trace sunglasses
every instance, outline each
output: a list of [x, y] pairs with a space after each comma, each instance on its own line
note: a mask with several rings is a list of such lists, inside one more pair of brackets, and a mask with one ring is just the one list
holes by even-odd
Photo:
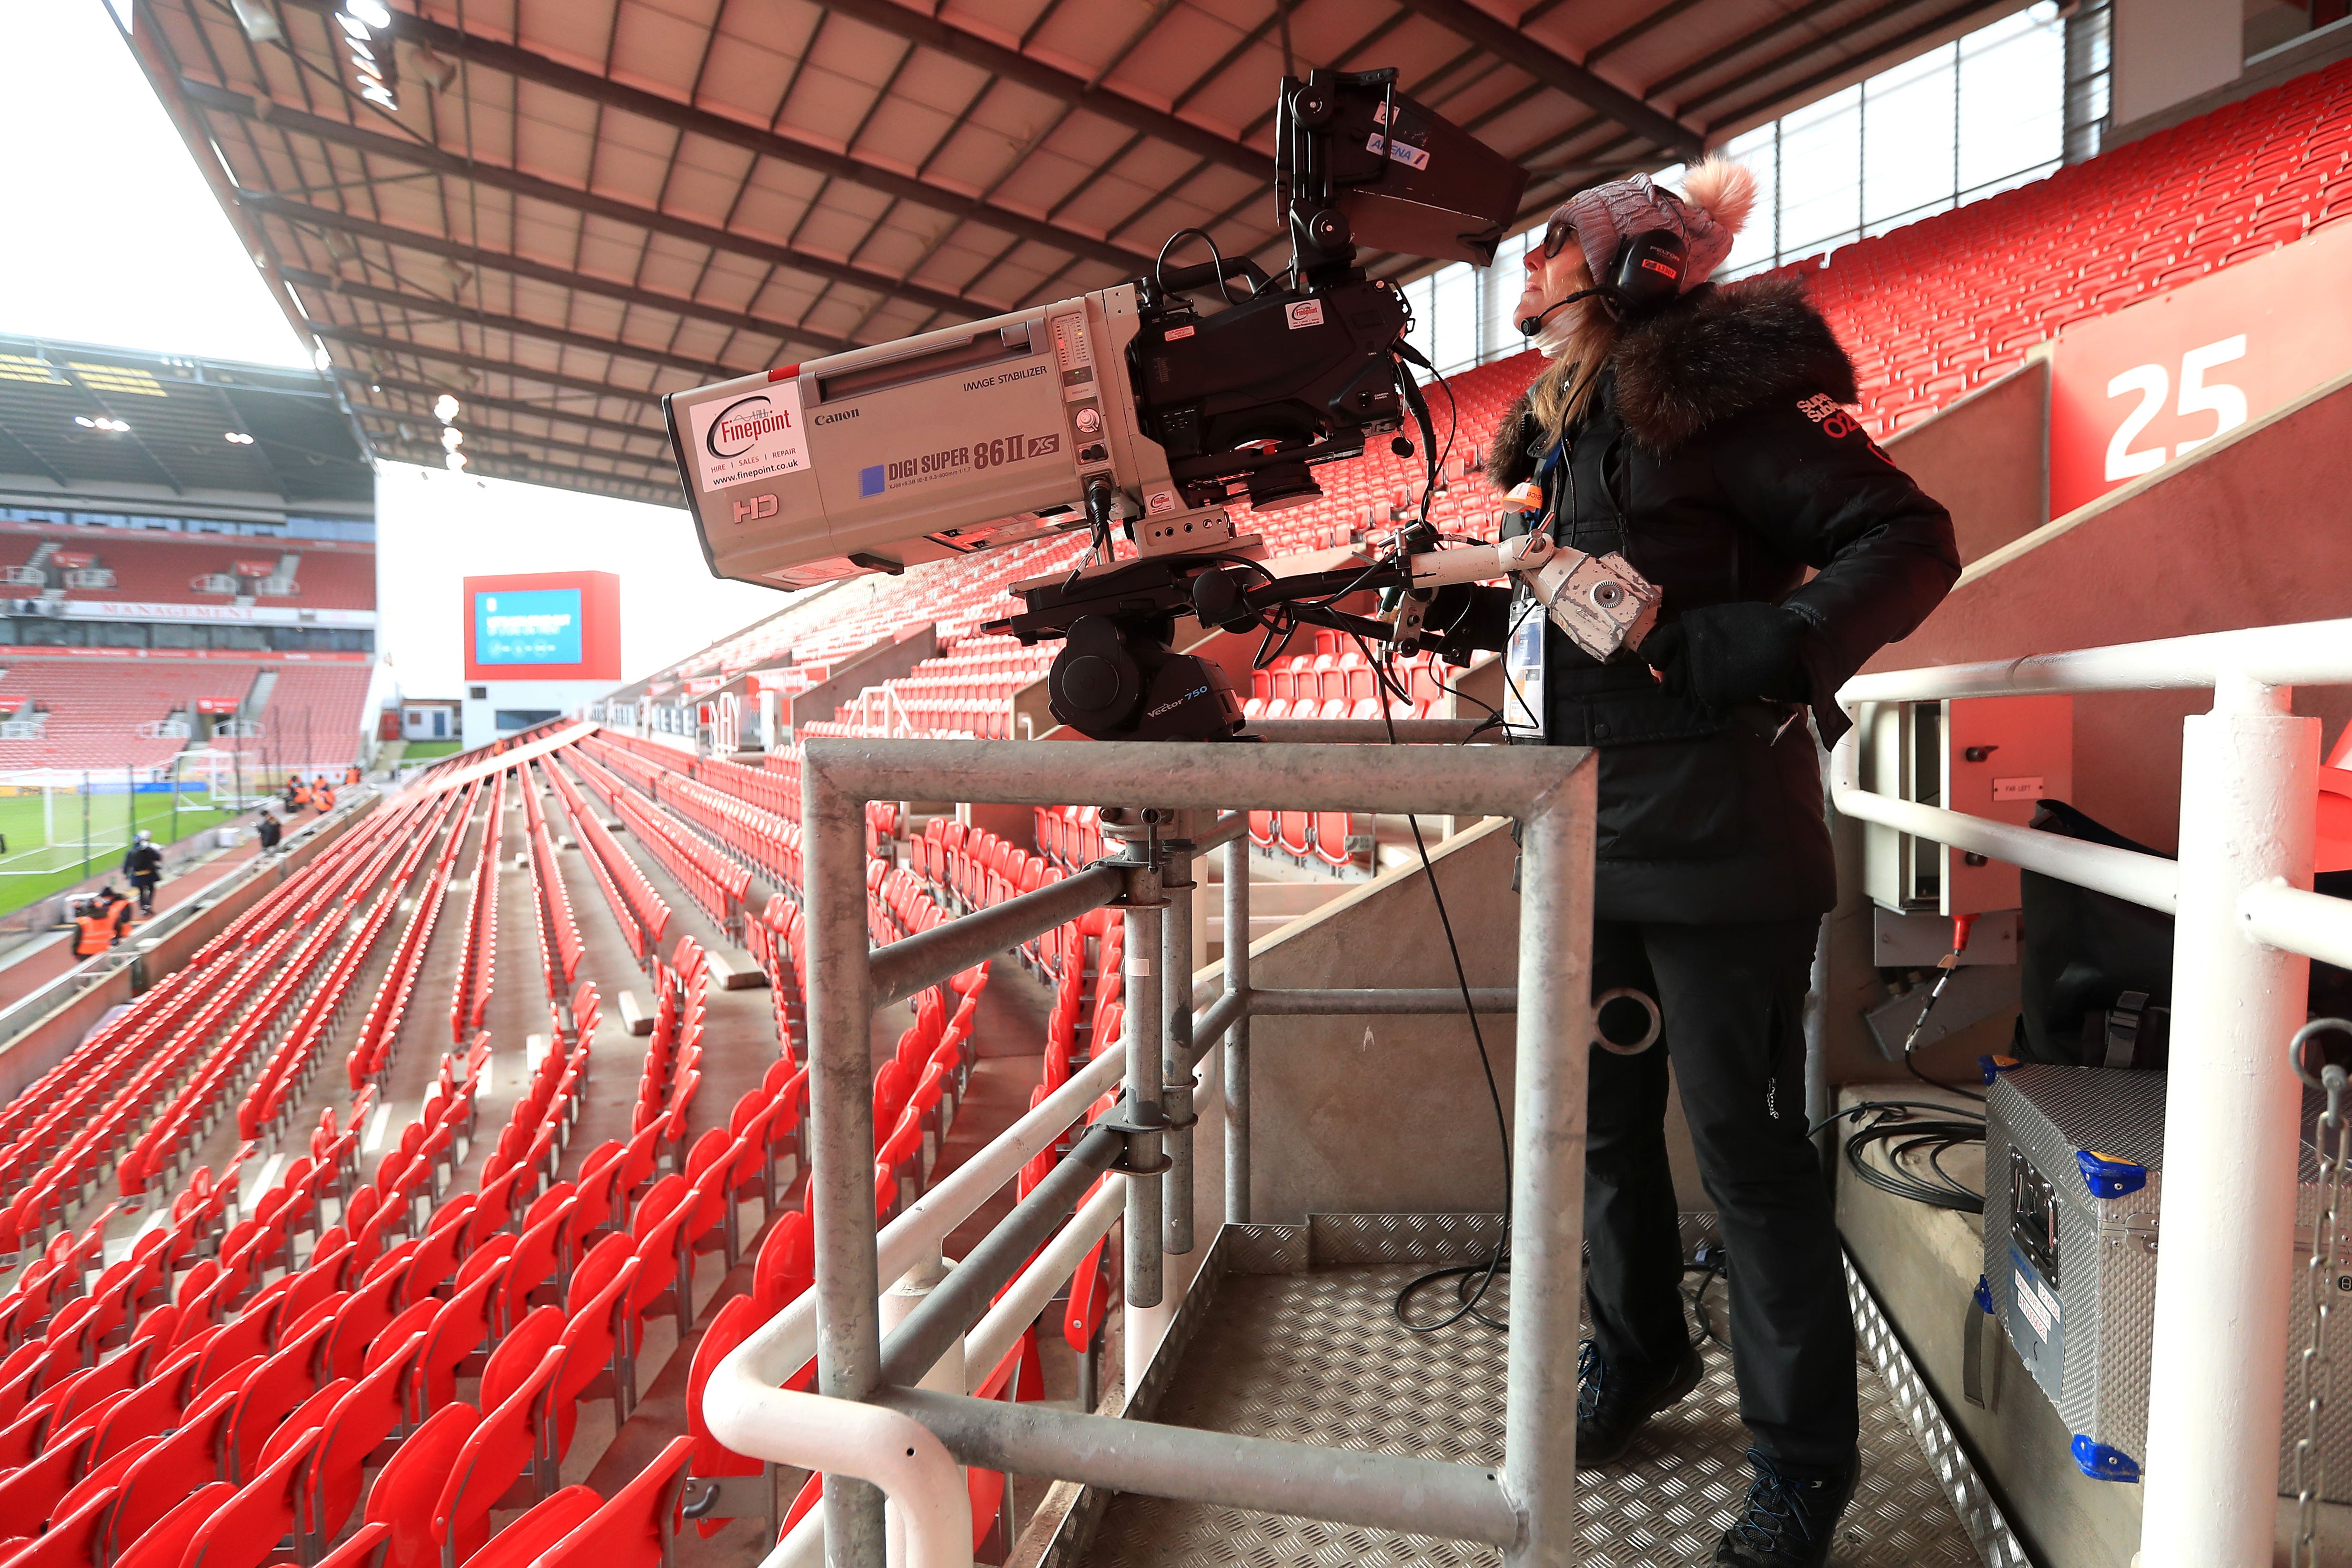
[[1545, 231], [1542, 243], [1542, 250], [1547, 260], [1556, 258], [1572, 237], [1575, 232], [1573, 223], [1563, 208], [1553, 215]]

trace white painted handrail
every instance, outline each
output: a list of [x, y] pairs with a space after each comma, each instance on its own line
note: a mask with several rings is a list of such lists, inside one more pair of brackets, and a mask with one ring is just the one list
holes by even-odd
[[1035, 1258], [964, 1340], [968, 1384], [973, 1392], [986, 1380], [1065, 1281], [1069, 1279], [1090, 1248], [1110, 1230], [1124, 1212], [1126, 1178], [1117, 1173], [1107, 1176], [1098, 1189]]
[[1913, 701], [1955, 698], [2213, 687], [2219, 680], [2239, 678], [2271, 686], [2321, 685], [2352, 681], [2352, 618], [2243, 629], [1986, 662], [1856, 676], [1839, 690], [1838, 700], [1850, 713], [1859, 702]]
[[[721, 1361], [705, 1387], [703, 1413], [714, 1437], [736, 1452], [806, 1469], [856, 1477], [880, 1487], [905, 1527], [908, 1568], [970, 1568], [970, 1503], [962, 1472], [924, 1427], [870, 1405], [782, 1388], [815, 1354], [817, 1295], [806, 1290]], [[937, 1252], [950, 1233], [1063, 1133], [1125, 1074], [1125, 1047], [1115, 1043], [890, 1223], [877, 1237], [878, 1276], [887, 1285]], [[932, 1522], [951, 1516], [953, 1529]]]
[[2290, 887], [2284, 879], [2275, 879], [2245, 890], [2237, 902], [2249, 936], [2258, 942], [2346, 968], [2352, 968], [2352, 901]]
[[1858, 729], [1843, 738], [1832, 759], [1832, 798], [1840, 813], [1966, 851], [1983, 855], [2170, 913], [2177, 908], [2179, 872], [2175, 863], [2163, 858], [2075, 839], [1873, 793], [1859, 787]]

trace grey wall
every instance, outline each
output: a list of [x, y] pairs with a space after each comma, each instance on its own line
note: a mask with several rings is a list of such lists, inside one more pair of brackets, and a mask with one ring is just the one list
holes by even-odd
[[2114, 0], [2111, 96], [2113, 123], [2125, 127], [2231, 83], [2243, 68], [2243, 12], [2237, 0]]
[[1888, 455], [1952, 514], [1961, 561], [1971, 562], [2042, 525], [2047, 520], [2048, 362], [2039, 356], [1929, 417], [1897, 433], [1884, 443]]
[[[1498, 1211], [1506, 1194], [1495, 1118], [1470, 1026], [1457, 1016], [1373, 1018], [1261, 1017], [1252, 1021], [1253, 1218], [1260, 1223], [1299, 1223], [1310, 1213]], [[1455, 977], [1427, 887], [1417, 866], [1383, 875], [1253, 945], [1252, 982], [1260, 987], [1452, 985]], [[1472, 986], [1512, 985], [1517, 980], [1517, 903], [1508, 883], [1516, 853], [1506, 822], [1493, 819], [1431, 848], [1432, 858]], [[1516, 1029], [1507, 1014], [1479, 1019], [1507, 1114], [1513, 1092]], [[1668, 1120], [1683, 1207], [1706, 1209], [1678, 1111]], [[1222, 965], [1200, 972], [1197, 994], [1205, 1001], [1222, 984]]]
[[939, 654], [936, 624], [926, 624], [903, 638], [879, 647], [863, 658], [836, 670], [829, 679], [789, 700], [790, 721], [794, 726], [810, 721], [831, 722], [839, 706], [852, 701], [866, 688], [910, 674], [917, 665]]
[[[2345, 497], [2352, 494], [2352, 376], [2344, 377], [2169, 466], [1969, 564], [1960, 584], [1916, 634], [1886, 648], [1865, 668], [1874, 670], [1977, 661], [2244, 627], [2352, 616], [2352, 528], [2346, 527]], [[2075, 804], [2118, 831], [2169, 851], [2176, 846], [2182, 716], [2210, 708], [2204, 691], [2094, 694], [2075, 700]], [[2352, 710], [2352, 688], [2314, 688], [2296, 692], [2295, 711], [2323, 718], [2326, 744], [2332, 745]]]

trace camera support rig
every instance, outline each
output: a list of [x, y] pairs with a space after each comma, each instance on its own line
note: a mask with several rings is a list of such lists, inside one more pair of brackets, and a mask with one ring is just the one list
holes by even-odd
[[[1620, 555], [1591, 556], [1536, 531], [1496, 544], [1411, 552], [1403, 534], [1392, 552], [1369, 565], [1277, 578], [1252, 555], [1227, 551], [1142, 556], [1105, 568], [1015, 584], [1029, 608], [982, 628], [1032, 643], [1055, 636], [1065, 640], [1048, 675], [1048, 702], [1055, 718], [1093, 739], [1211, 740], [1232, 738], [1244, 727], [1241, 702], [1218, 664], [1173, 648], [1174, 624], [1188, 615], [1205, 626], [1237, 632], [1261, 628], [1267, 612], [1280, 607], [1294, 623], [1322, 626], [1391, 643], [1408, 654], [1432, 637], [1425, 620], [1436, 589], [1506, 577], [1523, 589], [1580, 648], [1603, 660], [1638, 646], [1655, 622], [1661, 595]], [[1392, 606], [1378, 619], [1336, 610], [1330, 601], [1364, 590], [1394, 591]], [[1244, 568], [1265, 581], [1244, 582]]]

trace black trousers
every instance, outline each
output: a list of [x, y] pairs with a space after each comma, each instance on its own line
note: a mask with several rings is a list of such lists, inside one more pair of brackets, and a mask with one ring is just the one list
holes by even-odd
[[152, 912], [153, 897], [159, 879], [152, 875], [134, 875], [131, 879], [142, 913]]
[[1704, 1184], [1717, 1211], [1729, 1258], [1730, 1335], [1743, 1419], [1759, 1448], [1793, 1469], [1841, 1465], [1855, 1447], [1858, 1426], [1854, 1345], [1831, 1202], [1806, 1132], [1801, 1013], [1819, 921], [1811, 918], [1722, 925], [1595, 922], [1594, 992], [1631, 985], [1659, 1000], [1664, 1029], [1657, 1046], [1630, 1058], [1595, 1047], [1591, 1054], [1585, 1222], [1591, 1254], [1587, 1282], [1595, 1336], [1603, 1356], [1645, 1364], [1669, 1362], [1688, 1344], [1674, 1188], [1663, 1128], [1671, 1060]]

